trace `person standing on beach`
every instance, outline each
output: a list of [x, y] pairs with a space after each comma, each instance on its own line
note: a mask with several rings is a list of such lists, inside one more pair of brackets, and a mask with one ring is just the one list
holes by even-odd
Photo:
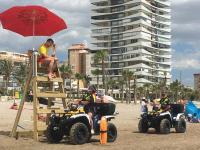
[[144, 96], [141, 101], [141, 112], [142, 114], [147, 113], [148, 113], [148, 108], [147, 104], [148, 104], [146, 99], [145, 98]]
[[[52, 78], [55, 77], [55, 73], [54, 75], [53, 71], [56, 67], [56, 64], [57, 58], [55, 58], [56, 50], [56, 46], [53, 40], [54, 39], [48, 39], [45, 43], [40, 46], [38, 50], [39, 51], [39, 55], [38, 60], [39, 64], [44, 64], [48, 66], [48, 76], [50, 80]], [[52, 47], [53, 52], [51, 56], [49, 56], [49, 49], [51, 49]]]

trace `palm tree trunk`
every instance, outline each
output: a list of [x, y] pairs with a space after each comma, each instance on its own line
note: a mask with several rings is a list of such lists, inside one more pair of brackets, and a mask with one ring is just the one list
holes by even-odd
[[136, 105], [137, 95], [137, 90], [136, 83], [136, 79], [134, 79], [134, 102]]
[[121, 103], [123, 103], [124, 99], [124, 87], [122, 83], [122, 86], [121, 91], [122, 89], [121, 96], [122, 96], [121, 99]]
[[145, 89], [144, 97], [146, 98], [147, 96], [147, 90]]
[[126, 77], [126, 103], [128, 103], [128, 88], [127, 90], [128, 86], [128, 82]]
[[97, 92], [99, 89], [99, 75], [97, 75]]
[[112, 85], [112, 87], [111, 94], [113, 98], [113, 91], [114, 89]]
[[79, 99], [79, 80], [78, 78], [77, 85], [77, 96]]
[[72, 98], [72, 89], [71, 84], [72, 80], [70, 76], [69, 80], [70, 78], [70, 89], [69, 93], [70, 97], [70, 102]]
[[104, 61], [102, 59], [102, 80], [103, 86], [105, 89], [105, 70]]
[[131, 101], [131, 84], [129, 79], [128, 83], [129, 85], [129, 98], [128, 102], [130, 105]]
[[6, 77], [6, 94], [8, 97], [8, 89], [9, 79], [10, 78]]
[[103, 86], [105, 90], [105, 94], [107, 95], [108, 91], [107, 85], [105, 83], [105, 63], [103, 58], [102, 61], [102, 78]]

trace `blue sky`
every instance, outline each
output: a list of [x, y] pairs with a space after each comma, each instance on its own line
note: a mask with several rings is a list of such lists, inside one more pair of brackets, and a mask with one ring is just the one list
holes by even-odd
[[[200, 14], [200, 0], [171, 0], [172, 4], [172, 13], [171, 11], [172, 19], [172, 72], [173, 80], [180, 78], [180, 71], [182, 74], [182, 82], [186, 85], [193, 86], [193, 73], [197, 73], [200, 72], [200, 18], [198, 14]], [[41, 5], [46, 7], [60, 16], [66, 21], [68, 25], [68, 29], [58, 33], [53, 36], [58, 46], [57, 48], [58, 50], [57, 54], [60, 59], [63, 60], [67, 58], [67, 49], [71, 44], [76, 43], [86, 43], [90, 46], [90, 0], [39, 0], [35, 1], [19, 0], [0, 0], [0, 13], [7, 9], [13, 6], [18, 5]], [[38, 37], [33, 42], [33, 38], [25, 38], [9, 31], [3, 30], [0, 26], [0, 50], [6, 50], [13, 51], [24, 52], [28, 49], [32, 48], [33, 44], [36, 48], [49, 37]]]

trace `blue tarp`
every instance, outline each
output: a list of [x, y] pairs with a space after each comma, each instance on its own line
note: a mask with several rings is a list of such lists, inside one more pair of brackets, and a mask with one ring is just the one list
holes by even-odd
[[186, 115], [191, 114], [193, 116], [196, 112], [196, 114], [199, 120], [200, 118], [200, 108], [199, 108], [191, 101], [189, 101], [186, 105], [185, 111]]

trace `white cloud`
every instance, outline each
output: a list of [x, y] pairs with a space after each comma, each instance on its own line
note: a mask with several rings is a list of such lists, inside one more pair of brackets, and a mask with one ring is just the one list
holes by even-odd
[[90, 1], [88, 0], [44, 0], [44, 4], [49, 7], [57, 9], [64, 11], [68, 11], [67, 12], [73, 11], [74, 13], [74, 11], [78, 12], [83, 11], [87, 11], [88, 7], [90, 3]]
[[189, 69], [199, 69], [200, 63], [200, 51], [198, 50], [183, 50], [185, 51], [174, 52], [172, 52], [177, 54], [175, 55], [173, 55], [172, 64], [173, 68], [176, 69], [182, 69], [180, 70]]
[[173, 67], [177, 69], [189, 69], [187, 68], [194, 69], [199, 69], [200, 63], [200, 61], [196, 59], [183, 59], [181, 60], [177, 60], [176, 63], [174, 63]]

